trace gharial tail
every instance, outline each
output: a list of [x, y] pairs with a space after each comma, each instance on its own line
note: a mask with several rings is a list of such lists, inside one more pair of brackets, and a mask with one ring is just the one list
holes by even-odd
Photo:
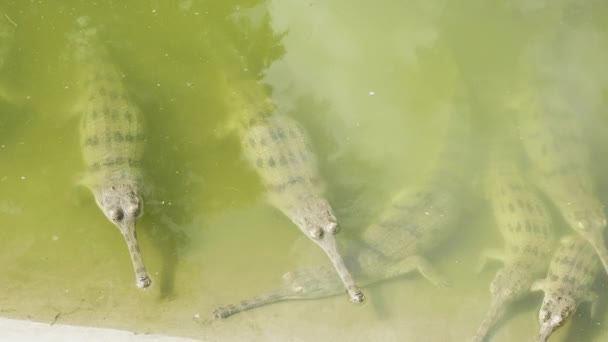
[[474, 342], [482, 342], [486, 340], [490, 332], [504, 313], [504, 303], [493, 299], [491, 306], [473, 338], [471, 341]]
[[241, 312], [276, 303], [290, 299], [289, 297], [279, 290], [279, 291], [268, 293], [254, 298], [250, 300], [246, 300], [242, 301], [238, 304], [232, 304], [216, 308], [213, 312], [214, 318], [219, 319], [224, 319]]
[[223, 306], [214, 310], [213, 314], [215, 318], [219, 319], [228, 317], [241, 312], [284, 301], [299, 300], [311, 300], [325, 298], [338, 295], [344, 293], [344, 285], [332, 267], [326, 266], [322, 266], [304, 270], [286, 273], [283, 277], [283, 283], [279, 288], [275, 290], [248, 300], [244, 300], [237, 304]]

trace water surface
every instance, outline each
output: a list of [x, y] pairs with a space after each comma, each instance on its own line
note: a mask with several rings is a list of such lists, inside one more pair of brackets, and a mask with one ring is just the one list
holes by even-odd
[[[608, 147], [606, 47], [608, 6], [596, 0], [580, 6], [573, 1], [502, 1], [491, 4], [478, 0], [448, 1], [270, 1], [252, 0], [91, 2], [71, 0], [56, 4], [8, 0], [0, 4], [0, 19], [16, 32], [0, 76], [0, 85], [10, 96], [0, 104], [0, 315], [4, 317], [127, 329], [141, 333], [169, 334], [210, 340], [301, 341], [321, 340], [462, 341], [473, 335], [490, 301], [488, 287], [498, 264], [477, 275], [474, 270], [481, 248], [502, 245], [487, 205], [477, 198], [461, 204], [465, 213], [452, 239], [429, 256], [453, 286], [438, 290], [416, 273], [366, 289], [368, 301], [359, 307], [348, 302], [346, 295], [321, 300], [283, 303], [240, 314], [224, 321], [210, 321], [212, 309], [219, 305], [236, 302], [279, 286], [283, 272], [328, 261], [288, 220], [265, 202], [260, 181], [242, 156], [237, 137], [225, 133], [230, 116], [221, 99], [220, 76], [226, 74], [257, 79], [269, 85], [280, 112], [298, 119], [311, 135], [328, 188], [328, 196], [343, 227], [338, 238], [355, 236], [372, 221], [396, 189], [416, 184], [434, 162], [443, 143], [450, 111], [470, 108], [475, 161], [483, 159], [486, 138], [498, 129], [502, 101], [530, 75], [543, 75], [579, 108], [594, 158], [593, 170], [601, 200], [608, 200], [605, 157]], [[140, 245], [154, 285], [144, 291], [135, 289], [127, 251], [119, 232], [102, 215], [87, 190], [76, 185], [83, 171], [78, 138], [78, 118], [70, 113], [70, 104], [78, 96], [77, 79], [65, 38], [83, 14], [95, 22], [115, 64], [123, 71], [125, 84], [146, 118], [146, 210], [138, 226]], [[506, 320], [497, 329], [492, 341], [531, 340], [538, 331], [537, 314], [543, 295], [533, 294], [510, 310]], [[598, 341], [607, 337], [605, 309], [592, 319], [584, 305], [567, 326], [554, 335], [554, 340]], [[480, 164], [469, 166], [471, 189], [480, 190]], [[599, 293], [606, 292], [604, 274], [598, 282]], [[464, 96], [467, 106], [455, 102]]]

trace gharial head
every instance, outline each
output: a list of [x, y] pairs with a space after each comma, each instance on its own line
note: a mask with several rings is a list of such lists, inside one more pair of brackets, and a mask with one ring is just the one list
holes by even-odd
[[335, 234], [339, 231], [337, 220], [329, 203], [325, 199], [313, 196], [295, 209], [295, 214], [292, 218], [295, 224], [310, 238], [314, 240], [321, 240], [326, 233]]
[[143, 201], [140, 196], [136, 185], [127, 183], [123, 183], [99, 188], [95, 191], [95, 198], [98, 205], [102, 210], [106, 217], [120, 229], [123, 234], [135, 230], [135, 221], [143, 215]]
[[555, 330], [564, 324], [568, 317], [569, 317], [577, 310], [577, 301], [571, 296], [560, 294], [556, 294], [552, 295], [548, 294], [544, 298], [539, 314], [540, 332], [538, 341], [545, 342]]
[[151, 280], [148, 275], [140, 253], [135, 227], [136, 221], [143, 213], [143, 202], [139, 194], [136, 184], [132, 184], [128, 182], [123, 182], [101, 187], [94, 190], [95, 198], [98, 205], [102, 210], [106, 217], [119, 228], [127, 244], [135, 273], [137, 287], [142, 288], [146, 288], [151, 284]]

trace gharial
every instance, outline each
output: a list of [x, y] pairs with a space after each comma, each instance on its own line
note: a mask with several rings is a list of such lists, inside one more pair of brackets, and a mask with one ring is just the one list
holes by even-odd
[[142, 259], [136, 233], [136, 221], [143, 213], [142, 186], [142, 162], [145, 140], [142, 115], [139, 108], [131, 100], [122, 80], [122, 75], [118, 68], [110, 62], [108, 52], [98, 39], [98, 29], [90, 25], [89, 17], [80, 17], [77, 21], [77, 29], [69, 35], [70, 51], [76, 63], [82, 83], [74, 110], [80, 117], [80, 144], [86, 170], [82, 183], [92, 191], [97, 204], [109, 220], [118, 227], [127, 244], [135, 273], [137, 287], [146, 288], [152, 283]]
[[[438, 157], [435, 165], [422, 182], [412, 187], [406, 187], [393, 198], [378, 219], [363, 231], [360, 238], [345, 244], [345, 259], [347, 266], [352, 269], [358, 280], [364, 286], [403, 275], [414, 270], [419, 272], [432, 283], [438, 286], [447, 286], [447, 281], [431, 264], [424, 255], [438, 246], [456, 231], [457, 222], [463, 211], [463, 198], [469, 191], [464, 170], [467, 165], [469, 146], [469, 128], [468, 113], [461, 113], [462, 108], [458, 107], [450, 115], [445, 147]], [[283, 285], [276, 290], [249, 300], [242, 301], [238, 304], [219, 307], [214, 312], [215, 318], [225, 318], [243, 311], [282, 301], [320, 298], [337, 295], [342, 292], [342, 285], [339, 278], [330, 268], [323, 265], [309, 269], [288, 273], [283, 276]]]
[[292, 220], [299, 229], [325, 252], [346, 289], [352, 302], [359, 303], [364, 300], [364, 295], [356, 284], [338, 249], [335, 236], [339, 229], [337, 219], [330, 204], [325, 196], [325, 188], [318, 170], [317, 159], [314, 153], [307, 132], [298, 122], [288, 116], [276, 114], [276, 107], [259, 83], [253, 80], [226, 80], [224, 90], [227, 107], [237, 122], [237, 127], [244, 153], [263, 182], [269, 202]]

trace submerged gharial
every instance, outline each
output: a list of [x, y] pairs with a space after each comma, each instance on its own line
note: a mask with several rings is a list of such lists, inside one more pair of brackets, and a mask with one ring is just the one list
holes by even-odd
[[339, 251], [334, 234], [338, 233], [338, 223], [331, 206], [325, 197], [325, 189], [318, 170], [317, 160], [305, 129], [295, 120], [287, 116], [275, 114], [276, 108], [259, 83], [254, 81], [228, 81], [225, 89], [227, 106], [240, 123], [239, 128], [241, 143], [245, 155], [260, 177], [265, 187], [269, 202], [292, 220], [299, 229], [322, 249], [327, 255], [347, 291], [352, 302], [359, 303], [364, 300], [364, 295], [357, 286]]
[[[424, 254], [436, 248], [454, 232], [457, 222], [463, 211], [462, 200], [467, 191], [463, 168], [467, 163], [463, 155], [468, 149], [468, 114], [454, 113], [451, 117], [445, 148], [439, 155], [436, 165], [423, 181], [414, 187], [406, 187], [389, 202], [384, 211], [376, 221], [365, 229], [359, 239], [351, 241], [346, 245], [344, 257], [348, 267], [353, 270], [359, 283], [365, 286], [385, 280], [397, 277], [416, 270], [436, 286], [446, 286], [448, 283], [426, 258]], [[219, 307], [213, 313], [216, 318], [226, 318], [237, 313], [266, 305], [289, 300], [315, 299], [338, 295], [342, 292], [341, 282], [331, 268], [324, 266], [319, 266], [314, 268], [288, 273], [283, 276], [283, 285], [276, 290], [249, 300], [242, 301], [238, 304]]]
[[559, 210], [569, 226], [587, 240], [596, 251], [607, 273], [608, 271], [608, 254], [604, 234], [607, 223], [603, 205], [597, 197], [591, 166], [588, 142], [586, 141], [581, 118], [573, 104], [569, 103], [569, 97], [559, 93], [553, 93], [550, 89], [542, 92], [529, 85], [522, 90], [521, 99], [515, 106], [522, 143], [534, 168], [535, 182]]
[[69, 36], [71, 53], [79, 68], [79, 73], [82, 85], [74, 111], [80, 116], [80, 145], [86, 168], [86, 172], [82, 183], [92, 191], [97, 204], [109, 220], [118, 227], [127, 244], [135, 273], [137, 287], [145, 288], [152, 284], [142, 259], [136, 233], [136, 221], [143, 214], [142, 185], [142, 159], [144, 148], [144, 139], [142, 115], [139, 109], [130, 99], [122, 80], [122, 75], [117, 67], [108, 61], [108, 52], [99, 41], [97, 29], [91, 26], [87, 17], [77, 19], [78, 29]]
[[495, 221], [504, 241], [504, 248], [500, 250], [485, 250], [481, 267], [485, 264], [489, 257], [503, 262], [504, 266], [496, 274], [490, 285], [490, 290], [492, 297], [490, 308], [472, 340], [478, 342], [486, 340], [490, 331], [505, 313], [508, 306], [528, 294], [533, 283], [548, 267], [551, 250], [554, 243], [553, 223], [548, 209], [537, 190], [526, 178], [521, 169], [520, 149], [516, 141], [508, 133], [506, 137], [494, 137], [488, 160], [485, 183], [485, 188]]
[[549, 267], [546, 278], [535, 283], [531, 289], [536, 290], [542, 290], [545, 294], [539, 313], [540, 332], [538, 338], [538, 342], [546, 342], [553, 332], [565, 323], [568, 318], [574, 314], [580, 304], [584, 302], [590, 303], [592, 316], [595, 312], [598, 296], [592, 291], [592, 287], [601, 268], [601, 265], [591, 245], [581, 237], [573, 235], [562, 238], [558, 247], [554, 254]]

